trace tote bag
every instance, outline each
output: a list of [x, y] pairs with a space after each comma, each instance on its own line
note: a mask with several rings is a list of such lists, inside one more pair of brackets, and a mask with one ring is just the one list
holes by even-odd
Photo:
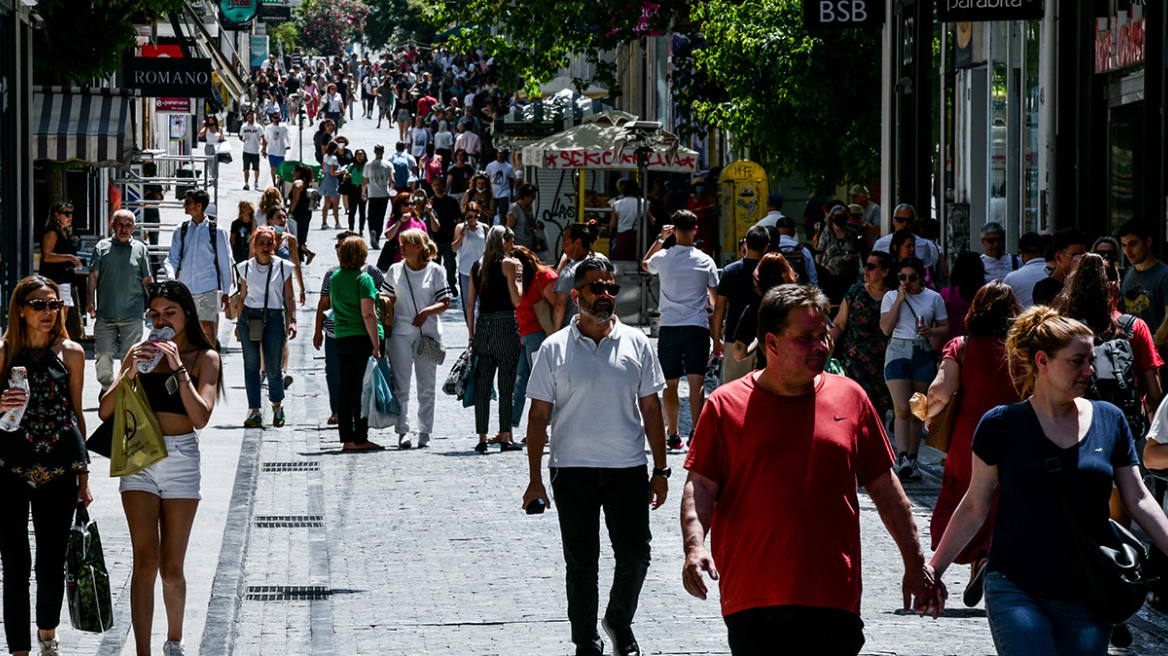
[[118, 387], [113, 425], [110, 473], [111, 478], [134, 474], [166, 458], [168, 454], [163, 434], [138, 377], [131, 379], [123, 379]]

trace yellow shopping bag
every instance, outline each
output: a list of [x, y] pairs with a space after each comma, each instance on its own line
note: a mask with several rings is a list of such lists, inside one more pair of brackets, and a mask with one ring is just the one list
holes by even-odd
[[118, 386], [113, 426], [110, 477], [127, 476], [138, 472], [167, 457], [168, 453], [162, 432], [139, 378], [124, 378]]

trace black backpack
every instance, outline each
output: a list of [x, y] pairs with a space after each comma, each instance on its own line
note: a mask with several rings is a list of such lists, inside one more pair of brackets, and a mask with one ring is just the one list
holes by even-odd
[[793, 246], [780, 246], [778, 250], [797, 275], [799, 285], [806, 285], [810, 283], [810, 279], [808, 273], [808, 268], [804, 248], [800, 243]]
[[1124, 314], [1119, 317], [1119, 331], [1109, 339], [1095, 345], [1093, 364], [1095, 371], [1086, 393], [1088, 399], [1106, 401], [1118, 407], [1127, 419], [1133, 438], [1137, 440], [1143, 437], [1150, 428], [1137, 382], [1134, 351], [1128, 340], [1133, 336], [1133, 328], [1136, 318], [1132, 315]]

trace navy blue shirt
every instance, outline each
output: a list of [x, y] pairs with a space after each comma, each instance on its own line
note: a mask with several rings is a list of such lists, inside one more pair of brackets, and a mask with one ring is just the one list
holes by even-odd
[[[995, 407], [983, 417], [974, 435], [973, 452], [989, 465], [998, 467], [999, 489], [997, 512], [989, 557], [989, 571], [999, 571], [1025, 592], [1052, 600], [1075, 600], [1083, 598], [1076, 588], [1070, 554], [1071, 530], [1066, 521], [1044, 461], [1048, 451], [1039, 441], [1046, 438], [1035, 434], [1020, 404]], [[1137, 453], [1126, 421], [1119, 408], [1107, 402], [1093, 401], [1093, 417], [1086, 435], [1077, 445], [1064, 449], [1051, 445], [1058, 455], [1072, 507], [1084, 529], [1096, 539], [1105, 539], [1109, 532], [1109, 505], [1115, 469], [1137, 465]]]

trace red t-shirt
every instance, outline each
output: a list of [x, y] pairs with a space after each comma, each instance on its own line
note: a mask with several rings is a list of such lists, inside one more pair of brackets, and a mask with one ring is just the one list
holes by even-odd
[[[1132, 348], [1137, 372], [1141, 375], [1148, 370], [1159, 368], [1164, 362], [1154, 345], [1153, 336], [1147, 324], [1137, 317], [1131, 326], [1132, 336], [1128, 341]], [[1116, 321], [1120, 321], [1121, 313], [1113, 311], [1113, 317]], [[1142, 378], [1136, 381], [1142, 389], [1143, 383]]]
[[549, 268], [536, 274], [535, 279], [522, 299], [520, 305], [515, 309], [521, 337], [543, 329], [536, 316], [533, 307], [542, 297], [542, 290], [557, 280], [558, 276], [554, 269]]
[[685, 467], [716, 482], [720, 486], [711, 524], [711, 550], [718, 572], [723, 615], [752, 608], [785, 605], [798, 605], [839, 609], [859, 614], [861, 594], [860, 534], [857, 486], [890, 472], [894, 458], [881, 423], [866, 393], [857, 383], [843, 376], [823, 374], [814, 393], [798, 397], [785, 397], [768, 392], [756, 383], [754, 374], [717, 388], [700, 415]]

